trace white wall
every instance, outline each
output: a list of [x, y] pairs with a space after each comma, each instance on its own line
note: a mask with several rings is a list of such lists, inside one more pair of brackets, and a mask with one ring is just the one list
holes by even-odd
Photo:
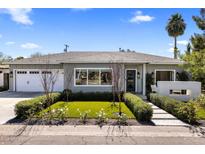
[[0, 71], [2, 71], [2, 73], [0, 73], [0, 86], [1, 88], [4, 84], [4, 75], [3, 71], [1, 69]]
[[[160, 95], [172, 97], [172, 98], [183, 101], [189, 101], [190, 99], [194, 99], [198, 97], [201, 93], [201, 82], [191, 81], [158, 81], [157, 84], [157, 93], [161, 94]], [[170, 94], [170, 90], [182, 90], [182, 89], [191, 91], [189, 95], [182, 95], [174, 94]]]

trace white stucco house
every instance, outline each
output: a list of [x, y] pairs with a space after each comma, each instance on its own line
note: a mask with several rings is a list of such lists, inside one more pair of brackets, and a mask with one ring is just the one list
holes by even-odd
[[9, 87], [9, 91], [32, 92], [36, 92], [43, 91], [41, 80], [41, 74], [59, 72], [58, 78], [56, 82], [54, 87], [54, 91], [61, 91], [65, 89], [70, 89], [74, 92], [81, 91], [85, 92], [108, 91], [112, 91], [112, 64], [117, 64], [120, 68], [120, 87], [122, 91], [128, 91], [146, 95], [146, 73], [152, 73], [155, 83], [159, 81], [176, 81], [176, 73], [182, 71], [182, 68], [178, 66], [184, 63], [177, 59], [154, 55], [146, 54], [138, 52], [121, 52], [117, 51], [107, 52], [98, 51], [94, 52], [85, 52], [71, 51], [73, 52], [51, 54], [35, 58], [27, 58], [13, 61], [8, 63], [10, 68]]

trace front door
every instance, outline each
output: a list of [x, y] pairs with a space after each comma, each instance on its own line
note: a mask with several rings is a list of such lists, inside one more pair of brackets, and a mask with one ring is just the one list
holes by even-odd
[[136, 70], [127, 70], [126, 73], [127, 80], [126, 81], [126, 91], [129, 92], [135, 92], [136, 91], [135, 87], [136, 89]]

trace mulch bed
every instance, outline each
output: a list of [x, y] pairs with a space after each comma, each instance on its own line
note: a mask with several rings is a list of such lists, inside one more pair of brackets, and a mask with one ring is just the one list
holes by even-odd
[[[65, 121], [53, 120], [48, 121], [39, 119], [26, 120], [22, 120], [14, 118], [6, 123], [8, 126], [8, 124], [13, 125], [97, 125], [101, 126], [106, 125], [120, 125], [117, 122], [117, 120], [111, 119], [109, 119], [107, 123], [99, 124], [97, 124], [96, 119], [87, 119], [86, 123], [85, 124], [81, 121], [78, 119], [71, 118]], [[134, 126], [150, 125], [154, 125], [153, 124], [152, 122], [138, 122], [137, 120], [133, 119], [129, 119], [126, 124], [123, 125]]]

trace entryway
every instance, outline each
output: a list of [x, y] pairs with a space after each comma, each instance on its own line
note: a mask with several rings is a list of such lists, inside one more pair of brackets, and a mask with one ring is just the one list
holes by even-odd
[[136, 88], [137, 87], [136, 84], [136, 71], [137, 73], [136, 69], [127, 69], [126, 72], [126, 91], [129, 92], [136, 92], [137, 91]]

